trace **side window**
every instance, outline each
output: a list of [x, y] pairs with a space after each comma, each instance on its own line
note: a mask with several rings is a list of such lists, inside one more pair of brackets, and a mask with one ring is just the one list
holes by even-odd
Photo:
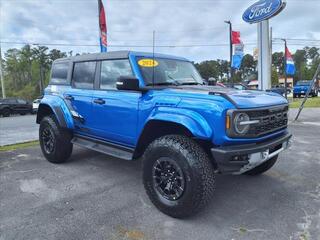
[[17, 102], [17, 100], [15, 99], [8, 99], [8, 103], [11, 104], [16, 104]]
[[73, 75], [72, 80], [73, 78], [73, 83], [74, 87], [82, 89], [93, 89], [94, 85], [95, 72], [96, 66], [96, 62], [92, 61], [88, 62], [79, 62], [74, 64]]
[[26, 101], [21, 99], [17, 99], [17, 102], [20, 104], [27, 104], [27, 102]]
[[123, 59], [119, 60], [106, 60], [101, 62], [101, 68], [100, 85], [100, 89], [116, 89], [116, 83], [119, 77], [122, 76], [128, 76], [133, 75], [133, 73], [128, 59]]
[[62, 63], [57, 63], [53, 64], [52, 68], [52, 72], [50, 84], [65, 84], [69, 83], [67, 81], [68, 70], [69, 66], [69, 62], [60, 62]]

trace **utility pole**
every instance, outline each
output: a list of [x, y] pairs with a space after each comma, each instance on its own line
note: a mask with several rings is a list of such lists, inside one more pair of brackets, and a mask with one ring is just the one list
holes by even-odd
[[0, 78], [1, 82], [2, 96], [3, 99], [6, 98], [5, 89], [3, 74], [2, 61], [1, 45], [1, 41], [0, 44]]
[[285, 46], [284, 53], [284, 69], [285, 85], [285, 97], [287, 100], [287, 70], [286, 72], [287, 68], [287, 43], [286, 39], [282, 39], [284, 42], [284, 48]]
[[152, 71], [153, 69], [152, 76], [152, 83], [153, 87], [155, 83], [154, 84], [155, 74], [155, 70], [154, 66], [155, 60], [155, 30], [153, 30], [153, 34], [152, 47], [152, 57], [153, 55], [152, 64], [152, 69], [153, 67]]
[[223, 21], [227, 24], [229, 24], [229, 39], [230, 43], [229, 41], [230, 47], [230, 76], [229, 80], [231, 83], [232, 88], [233, 86], [233, 75], [232, 60], [232, 54], [233, 50], [232, 41], [232, 24], [230, 20], [228, 21]]
[[269, 37], [270, 41], [269, 45], [270, 47], [270, 72], [271, 84], [271, 88], [272, 86], [272, 53], [273, 49], [271, 48], [273, 48], [272, 37], [273, 33], [272, 32], [273, 30], [271, 26], [269, 31], [270, 35], [270, 39]]

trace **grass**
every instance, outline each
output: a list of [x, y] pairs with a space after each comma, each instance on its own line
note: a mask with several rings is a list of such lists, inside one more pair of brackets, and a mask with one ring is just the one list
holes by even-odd
[[34, 146], [39, 145], [39, 141], [37, 140], [35, 141], [31, 141], [22, 143], [14, 144], [10, 145], [0, 146], [0, 152], [6, 151], [10, 151], [20, 149], [26, 148]]
[[[304, 105], [304, 107], [308, 108], [315, 107], [320, 107], [320, 97], [315, 97], [311, 98], [311, 97], [307, 99]], [[288, 98], [288, 99], [290, 103], [290, 108], [299, 108], [304, 98]]]

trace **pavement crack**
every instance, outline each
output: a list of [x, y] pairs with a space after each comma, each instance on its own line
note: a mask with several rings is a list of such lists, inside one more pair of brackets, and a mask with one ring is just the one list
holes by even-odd
[[237, 231], [239, 233], [245, 233], [250, 232], [248, 233], [257, 232], [267, 232], [270, 230], [262, 229], [249, 229], [241, 226], [239, 227], [232, 227], [230, 228], [234, 231]]

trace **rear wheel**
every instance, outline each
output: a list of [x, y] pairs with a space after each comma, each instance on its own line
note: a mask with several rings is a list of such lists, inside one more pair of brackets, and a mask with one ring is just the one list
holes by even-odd
[[44, 117], [41, 121], [39, 131], [39, 137], [41, 149], [44, 155], [49, 162], [56, 163], [61, 163], [66, 161], [70, 157], [73, 148], [73, 144], [71, 143], [72, 135], [70, 132], [64, 129], [60, 128], [55, 119], [54, 115]]
[[2, 112], [3, 117], [9, 117], [11, 113], [10, 109], [9, 108], [5, 108], [4, 110], [3, 108], [3, 114]]
[[255, 168], [244, 173], [246, 175], [259, 175], [267, 171], [276, 163], [278, 156], [279, 155], [277, 155], [273, 157], [267, 161], [263, 163]]
[[196, 213], [203, 208], [210, 199], [213, 194], [215, 181], [213, 167], [208, 156], [202, 148], [195, 142], [187, 137], [178, 135], [169, 135], [160, 138], [151, 143], [145, 152], [143, 158], [143, 180], [146, 191], [150, 199], [159, 210], [168, 215], [177, 218], [182, 218], [190, 216]]

